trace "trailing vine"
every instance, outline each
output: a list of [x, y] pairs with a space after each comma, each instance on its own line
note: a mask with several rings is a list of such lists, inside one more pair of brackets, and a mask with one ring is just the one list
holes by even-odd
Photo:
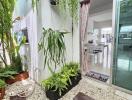
[[66, 13], [66, 12], [70, 13], [70, 15], [75, 22], [78, 21], [78, 12], [79, 4], [79, 0], [57, 0], [59, 1], [56, 0], [56, 1], [59, 6], [59, 9], [63, 12], [61, 13]]

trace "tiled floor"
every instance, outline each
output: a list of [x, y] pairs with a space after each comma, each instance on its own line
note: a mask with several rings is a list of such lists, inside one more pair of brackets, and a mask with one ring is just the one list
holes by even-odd
[[89, 79], [87, 78], [83, 78], [77, 86], [75, 87], [62, 98], [59, 100], [73, 100], [74, 96], [79, 92], [82, 92], [87, 95], [95, 99], [96, 100], [132, 100], [132, 95], [127, 94], [123, 92], [116, 90], [113, 88], [109, 86], [102, 83], [99, 83], [94, 80]]

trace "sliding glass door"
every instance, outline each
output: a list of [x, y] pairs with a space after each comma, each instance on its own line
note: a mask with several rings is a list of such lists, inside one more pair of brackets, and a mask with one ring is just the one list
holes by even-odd
[[115, 38], [114, 49], [114, 53], [113, 70], [113, 74], [112, 83], [115, 85], [132, 91], [132, 0], [116, 0], [116, 14], [115, 12], [116, 17], [115, 28]]

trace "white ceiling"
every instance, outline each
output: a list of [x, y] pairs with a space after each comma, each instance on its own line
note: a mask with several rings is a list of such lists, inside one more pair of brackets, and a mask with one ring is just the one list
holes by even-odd
[[91, 0], [90, 12], [90, 16], [92, 19], [93, 20], [97, 22], [105, 21], [113, 19], [112, 18], [112, 6], [113, 0]]
[[92, 17], [92, 21], [93, 20], [97, 22], [105, 21], [113, 19], [112, 18], [112, 11], [108, 11], [101, 14], [98, 14], [90, 17]]
[[91, 0], [91, 7], [89, 8], [93, 9], [94, 7], [98, 7], [106, 5], [113, 2], [113, 0]]

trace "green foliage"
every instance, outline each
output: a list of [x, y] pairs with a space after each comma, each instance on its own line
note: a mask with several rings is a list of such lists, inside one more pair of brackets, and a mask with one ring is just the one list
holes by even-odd
[[70, 13], [70, 15], [76, 23], [77, 19], [78, 21], [78, 14], [79, 8], [78, 10], [79, 6], [79, 0], [56, 0], [57, 4], [58, 4], [61, 11], [65, 14], [66, 12]]
[[0, 54], [0, 58], [2, 59], [6, 66], [7, 64], [7, 59], [5, 54], [5, 50], [8, 49], [9, 55], [11, 60], [11, 54], [12, 56], [11, 51], [12, 51], [14, 47], [13, 45], [13, 41], [11, 35], [12, 22], [12, 18], [15, 2], [15, 0], [0, 0], [0, 38], [2, 45], [3, 55]]
[[130, 9], [131, 11], [132, 4], [132, 0], [124, 0], [120, 1], [120, 7], [121, 13], [125, 13], [129, 12]]
[[51, 28], [47, 29], [47, 30], [43, 28], [43, 32], [42, 36], [38, 45], [39, 51], [43, 51], [44, 61], [44, 68], [47, 66], [51, 72], [53, 72], [51, 67], [49, 66], [55, 66], [56, 69], [57, 65], [59, 65], [63, 63], [64, 63], [65, 59], [65, 49], [66, 51], [64, 40], [64, 35], [65, 33], [57, 31], [52, 30]]
[[37, 5], [39, 0], [32, 0], [32, 7], [34, 10], [35, 6], [37, 9]]
[[2, 80], [0, 78], [0, 88], [4, 88], [6, 85], [6, 83]]
[[0, 71], [0, 79], [11, 78], [13, 78], [13, 75], [17, 74], [17, 70], [16, 72], [14, 67], [14, 69], [11, 67], [7, 67], [5, 68], [1, 68]]
[[54, 73], [51, 77], [47, 79], [42, 81], [41, 83], [43, 87], [47, 90], [50, 90], [57, 91], [58, 89], [59, 93], [60, 97], [62, 93], [66, 88], [67, 90], [67, 86], [70, 84], [72, 84], [70, 78], [74, 76], [77, 76], [79, 71], [79, 65], [76, 63], [71, 63], [64, 65], [60, 73]]

